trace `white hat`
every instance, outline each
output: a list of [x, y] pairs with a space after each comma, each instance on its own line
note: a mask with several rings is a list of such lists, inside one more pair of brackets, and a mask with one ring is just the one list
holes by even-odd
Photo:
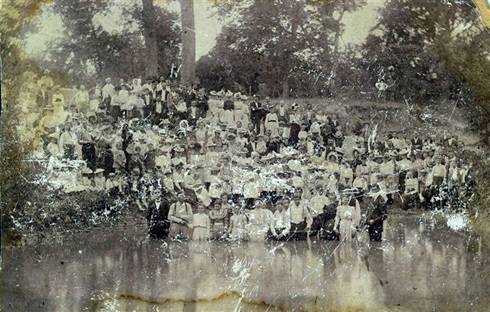
[[83, 168], [81, 172], [83, 174], [92, 174], [93, 172], [91, 169], [87, 168]]

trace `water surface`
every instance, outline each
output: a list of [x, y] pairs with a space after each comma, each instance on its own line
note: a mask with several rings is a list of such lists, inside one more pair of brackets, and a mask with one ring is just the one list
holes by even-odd
[[147, 239], [144, 226], [122, 228], [108, 232], [104, 228], [91, 233], [79, 234], [62, 242], [14, 248], [5, 250], [1, 284], [3, 311], [282, 311], [287, 310], [310, 311], [488, 311], [490, 287], [489, 251], [484, 249], [476, 238], [467, 233], [454, 232], [442, 225], [434, 225], [431, 220], [412, 215], [391, 215], [386, 222], [384, 242], [358, 246], [321, 241], [247, 243], [203, 242], [172, 242]]

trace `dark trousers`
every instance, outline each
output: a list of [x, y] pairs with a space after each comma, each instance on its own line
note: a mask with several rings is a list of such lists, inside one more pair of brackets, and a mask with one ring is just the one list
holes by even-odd
[[96, 168], [96, 156], [95, 145], [92, 143], [84, 143], [82, 146], [82, 159], [86, 161], [87, 165], [91, 170], [95, 170]]
[[251, 119], [252, 124], [253, 126], [253, 130], [254, 130], [256, 134], [260, 133], [260, 129], [261, 119], [257, 114], [252, 114]]
[[113, 118], [116, 123], [120, 117], [121, 113], [121, 111], [120, 106], [119, 106], [116, 105], [111, 107], [111, 115]]
[[168, 221], [158, 221], [154, 222], [151, 222], [149, 226], [149, 234], [151, 238], [163, 239], [167, 237], [169, 232], [169, 226]]
[[376, 223], [369, 226], [368, 230], [369, 236], [371, 241], [381, 241], [382, 239], [383, 227], [383, 223], [381, 220], [381, 223]]
[[74, 150], [74, 145], [64, 145], [64, 158], [72, 160], [75, 159]]
[[304, 222], [296, 223], [291, 223], [290, 235], [289, 236], [288, 240], [305, 240], [307, 235], [306, 230], [306, 221], [302, 221]]

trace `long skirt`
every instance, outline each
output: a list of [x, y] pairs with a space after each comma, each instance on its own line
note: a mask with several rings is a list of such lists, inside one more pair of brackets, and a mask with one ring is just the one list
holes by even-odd
[[207, 228], [203, 227], [195, 227], [193, 230], [192, 240], [199, 241], [209, 240], [209, 232]]
[[216, 223], [212, 225], [212, 239], [217, 240], [225, 239], [226, 233], [226, 228], [225, 224], [221, 223]]
[[353, 234], [355, 231], [352, 220], [348, 219], [341, 219], [339, 226], [339, 230], [340, 240], [344, 240], [348, 242], [352, 241]]

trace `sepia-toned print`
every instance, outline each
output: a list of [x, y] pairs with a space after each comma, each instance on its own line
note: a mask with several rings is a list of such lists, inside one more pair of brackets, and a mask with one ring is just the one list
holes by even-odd
[[0, 170], [1, 196], [1, 310], [10, 311], [487, 311], [490, 303], [490, 176], [489, 155], [490, 133], [490, 5], [488, 1], [452, 0], [178, 0], [3, 0], [0, 8], [2, 91]]

